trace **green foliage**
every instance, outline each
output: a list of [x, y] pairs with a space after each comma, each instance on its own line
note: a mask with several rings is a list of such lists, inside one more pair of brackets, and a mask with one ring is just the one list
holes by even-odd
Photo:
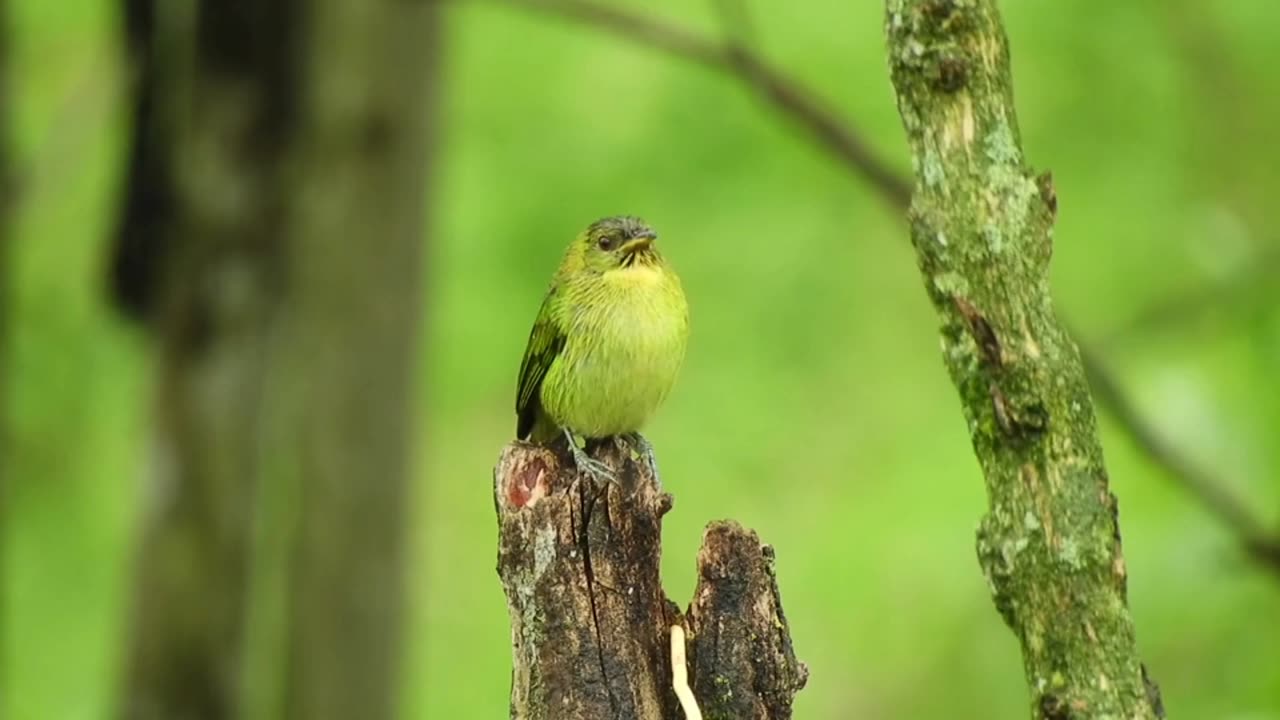
[[[939, 354], [936, 329], [901, 218], [729, 79], [575, 27], [486, 4], [450, 9], [449, 73], [429, 302], [411, 587], [415, 622], [404, 675], [406, 718], [502, 718], [509, 688], [509, 627], [497, 575], [490, 469], [511, 431], [515, 374], [533, 316], [566, 241], [585, 221], [624, 211], [653, 222], [690, 298], [693, 330], [683, 377], [649, 431], [677, 506], [666, 520], [665, 580], [672, 597], [689, 597], [701, 527], [712, 518], [735, 517], [777, 548], [781, 594], [799, 655], [812, 669], [796, 717], [1021, 717], [1027, 701], [1017, 645], [994, 610], [973, 550], [973, 530], [985, 506], [982, 478]], [[16, 0], [14, 12], [17, 136], [25, 188], [17, 230], [15, 372], [5, 421], [19, 452], [5, 527], [4, 718], [105, 718], [120, 653], [122, 611], [135, 521], [146, 505], [146, 347], [104, 309], [101, 277], [123, 146], [123, 81], [106, 4], [77, 0]], [[1051, 269], [1056, 303], [1090, 337], [1102, 337], [1161, 298], [1227, 278], [1276, 236], [1270, 211], [1280, 175], [1264, 144], [1280, 111], [1275, 35], [1280, 6], [1241, 2], [1182, 5], [1088, 0], [1078, 3], [1005, 3], [1026, 159], [1053, 172], [1061, 206]], [[1236, 555], [1232, 538], [1122, 441], [1103, 415], [1103, 440], [1122, 523], [1138, 645], [1177, 718], [1280, 717], [1280, 585]], [[1103, 348], [1145, 410], [1186, 452], [1217, 469], [1274, 518], [1280, 507], [1279, 401], [1280, 314], [1274, 294], [1183, 329], [1126, 338]], [[907, 174], [908, 158], [888, 79], [880, 3], [754, 4], [768, 55], [817, 87]], [[668, 2], [651, 10], [715, 32], [700, 5]]]

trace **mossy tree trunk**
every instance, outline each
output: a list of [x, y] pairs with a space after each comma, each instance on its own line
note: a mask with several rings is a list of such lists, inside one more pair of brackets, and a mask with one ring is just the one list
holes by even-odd
[[383, 718], [393, 715], [399, 653], [402, 539], [420, 310], [429, 99], [436, 46], [435, 4], [371, 0], [298, 0], [173, 3], [124, 0], [136, 76], [135, 131], [128, 186], [112, 270], [116, 303], [145, 322], [154, 335], [158, 374], [154, 455], [136, 579], [128, 671], [120, 715], [128, 718], [222, 717]]
[[978, 530], [978, 554], [998, 610], [1020, 640], [1034, 718], [1156, 718], [1162, 713], [1159, 697], [1140, 662], [1126, 596], [1127, 573], [1121, 549], [1116, 499], [1109, 489], [1093, 409], [1078, 350], [1054, 313], [1049, 294], [1048, 271], [1057, 201], [1049, 175], [1036, 176], [1023, 159], [1013, 102], [1007, 42], [994, 0], [887, 0], [886, 26], [892, 78], [912, 154], [916, 181], [910, 213], [911, 234], [927, 291], [940, 319], [944, 359], [959, 393], [974, 447], [986, 481], [989, 509]]

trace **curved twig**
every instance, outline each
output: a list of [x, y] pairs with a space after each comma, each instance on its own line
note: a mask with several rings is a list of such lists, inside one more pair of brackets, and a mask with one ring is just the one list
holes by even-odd
[[524, 10], [540, 11], [552, 16], [580, 23], [735, 76], [756, 93], [768, 106], [806, 130], [817, 142], [835, 155], [858, 176], [870, 182], [873, 189], [893, 208], [906, 208], [910, 199], [910, 184], [895, 170], [877, 156], [864, 138], [825, 106], [813, 92], [750, 50], [735, 43], [724, 43], [706, 38], [673, 24], [591, 0], [493, 0], [498, 4]]

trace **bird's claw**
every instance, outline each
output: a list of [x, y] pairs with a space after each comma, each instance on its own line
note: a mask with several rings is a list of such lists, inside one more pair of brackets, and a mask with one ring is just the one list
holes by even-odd
[[613, 470], [605, 463], [591, 457], [584, 451], [574, 446], [573, 455], [575, 464], [579, 470], [588, 474], [597, 482], [617, 482], [617, 477]]
[[614, 483], [618, 481], [616, 473], [604, 462], [594, 459], [583, 449], [578, 447], [571, 435], [566, 430], [566, 436], [568, 440], [568, 445], [575, 464], [579, 471], [584, 472], [593, 478], [597, 483], [610, 482]]
[[662, 485], [656, 461], [656, 455], [652, 444], [638, 432], [631, 432], [624, 436], [632, 445], [640, 457], [644, 460], [648, 467], [658, 488], [662, 488]]

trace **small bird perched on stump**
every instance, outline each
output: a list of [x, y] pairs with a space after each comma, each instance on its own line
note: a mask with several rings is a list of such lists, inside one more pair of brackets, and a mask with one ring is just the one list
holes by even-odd
[[678, 277], [655, 247], [656, 233], [639, 218], [619, 215], [594, 222], [568, 246], [536, 318], [520, 368], [516, 401], [517, 437], [545, 444], [565, 436], [576, 465], [598, 480], [613, 480], [612, 470], [577, 446], [575, 436], [588, 440], [624, 437], [634, 443], [657, 476], [653, 447], [638, 432], [663, 401], [674, 384], [685, 353], [689, 327], [688, 306]]

